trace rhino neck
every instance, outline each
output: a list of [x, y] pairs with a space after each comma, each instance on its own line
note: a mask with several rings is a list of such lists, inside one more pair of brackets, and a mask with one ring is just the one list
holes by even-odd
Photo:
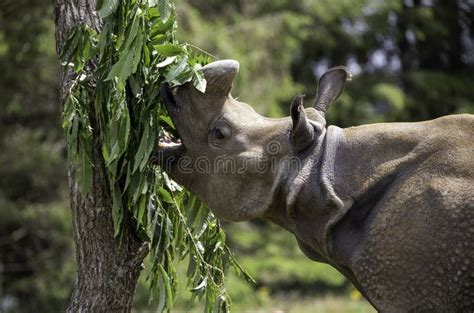
[[[361, 229], [370, 221], [370, 214], [376, 214], [373, 210], [396, 179], [406, 171], [413, 169], [413, 165], [427, 157], [428, 153], [419, 153], [417, 147], [426, 135], [418, 123], [409, 124], [398, 123], [396, 124], [377, 124], [343, 129], [333, 126], [328, 127], [323, 145], [321, 161], [315, 163], [305, 185], [298, 194], [296, 203], [297, 209], [295, 236], [307, 247], [311, 249], [312, 257], [322, 259], [331, 264], [350, 268], [351, 259], [364, 236], [353, 236], [352, 231], [339, 226], [348, 219], [357, 219]], [[305, 172], [298, 175], [307, 175]]]
[[328, 243], [328, 235], [333, 224], [344, 215], [344, 211], [350, 206], [350, 198], [346, 197], [345, 192], [336, 192], [335, 168], [336, 168], [335, 160], [343, 144], [343, 140], [342, 129], [330, 125], [321, 140], [320, 148], [314, 151], [312, 155], [305, 160], [302, 170], [296, 174], [294, 178], [289, 180], [290, 197], [294, 213], [293, 219], [295, 224], [295, 234], [304, 253], [310, 258], [321, 262], [330, 263], [331, 255]]
[[[299, 209], [299, 204], [302, 192], [310, 186], [314, 186], [314, 174], [318, 172], [316, 168], [319, 168], [325, 153], [326, 130], [324, 129], [314, 142], [303, 154], [296, 157], [297, 162], [297, 166], [281, 166], [277, 180], [278, 184], [278, 192], [275, 192], [276, 196], [270, 208], [266, 213], [264, 217], [274, 223], [297, 235], [298, 231], [296, 215], [297, 216]], [[320, 197], [319, 188], [311, 189], [310, 194], [315, 197]], [[289, 163], [293, 165], [296, 163]]]

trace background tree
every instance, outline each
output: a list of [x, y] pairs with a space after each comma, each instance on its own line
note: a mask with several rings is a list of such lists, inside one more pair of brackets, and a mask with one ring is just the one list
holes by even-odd
[[54, 28], [50, 4], [42, 1], [13, 1], [7, 0], [0, 3], [0, 67], [2, 71], [0, 80], [0, 311], [31, 312], [38, 310], [46, 312], [59, 311], [70, 293], [70, 287], [73, 282], [74, 268], [69, 210], [65, 206], [66, 194], [64, 186], [66, 178], [66, 168], [64, 160], [64, 143], [61, 129], [57, 90], [59, 65], [55, 57], [53, 32]]
[[[86, 311], [105, 312], [109, 311], [126, 312], [130, 311], [137, 280], [140, 272], [140, 265], [149, 250], [144, 241], [132, 232], [126, 233], [121, 242], [115, 240], [112, 213], [113, 201], [110, 192], [104, 160], [102, 155], [98, 120], [91, 118], [90, 125], [92, 132], [91, 161], [93, 169], [90, 193], [81, 192], [77, 179], [78, 172], [77, 164], [70, 164], [69, 169], [69, 188], [71, 208], [73, 215], [73, 231], [75, 240], [78, 265], [77, 279], [68, 308], [69, 312]], [[64, 45], [68, 37], [76, 27], [84, 24], [96, 31], [101, 31], [102, 22], [99, 16], [95, 11], [96, 5], [95, 0], [68, 1], [54, 1], [57, 53], [61, 54]], [[65, 103], [73, 83], [78, 78], [70, 69], [66, 69], [61, 72], [61, 102]], [[94, 107], [94, 103], [89, 103], [90, 111]], [[90, 117], [94, 117], [91, 112]]]

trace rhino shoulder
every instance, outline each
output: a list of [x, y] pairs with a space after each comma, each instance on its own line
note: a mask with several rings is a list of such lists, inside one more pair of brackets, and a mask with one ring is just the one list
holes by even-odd
[[[474, 135], [474, 114], [458, 114], [456, 115], [451, 115], [445, 116], [429, 121], [425, 122], [427, 127], [428, 127], [435, 131], [435, 133], [443, 133], [449, 137], [457, 137], [461, 139], [465, 137]], [[474, 141], [471, 140], [465, 144], [473, 145]]]

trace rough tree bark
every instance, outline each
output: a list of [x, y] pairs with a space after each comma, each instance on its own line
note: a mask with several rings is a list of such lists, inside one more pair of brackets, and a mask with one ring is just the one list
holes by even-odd
[[[93, 118], [91, 122], [94, 132], [93, 160], [94, 170], [93, 182], [90, 194], [85, 196], [81, 194], [75, 180], [75, 166], [69, 165], [69, 187], [77, 265], [77, 277], [68, 308], [68, 312], [130, 312], [134, 294], [143, 259], [148, 251], [147, 245], [134, 234], [129, 233], [124, 235], [124, 241], [120, 244], [114, 237], [114, 231], [112, 215], [112, 202], [108, 184], [107, 175], [101, 153], [99, 135]], [[53, 4], [56, 29], [56, 42], [58, 55], [72, 28], [77, 25], [84, 23], [97, 30], [101, 29], [101, 20], [95, 10], [95, 0], [53, 0]], [[73, 72], [61, 71], [61, 99], [63, 103], [71, 82], [75, 78]]]

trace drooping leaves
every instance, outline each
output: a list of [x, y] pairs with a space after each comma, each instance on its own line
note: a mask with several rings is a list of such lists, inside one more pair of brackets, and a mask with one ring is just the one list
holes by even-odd
[[158, 312], [170, 311], [177, 292], [177, 280], [174, 266], [176, 260], [189, 259], [188, 272], [188, 287], [198, 298], [205, 297], [207, 312], [225, 312], [229, 310], [230, 302], [224, 288], [225, 270], [232, 265], [241, 276], [251, 281], [250, 277], [237, 263], [232, 253], [225, 244], [225, 235], [215, 217], [193, 196], [173, 181], [158, 168], [149, 165], [149, 159], [163, 127], [173, 128], [172, 122], [159, 100], [159, 86], [163, 81], [178, 86], [190, 81], [200, 92], [205, 92], [206, 82], [200, 68], [202, 63], [210, 62], [208, 57], [190, 53], [185, 45], [176, 41], [175, 36], [176, 23], [173, 3], [169, 0], [104, 0], [98, 2], [98, 12], [104, 23], [99, 34], [85, 25], [79, 26], [72, 31], [60, 54], [63, 63], [75, 72], [76, 76], [64, 106], [63, 123], [70, 160], [76, 165], [76, 180], [83, 194], [88, 193], [93, 184], [94, 168], [97, 157], [92, 155], [92, 145], [100, 144], [101, 156], [108, 175], [113, 217], [116, 237], [119, 241], [127, 228], [151, 243], [149, 258], [152, 265], [149, 271], [151, 297], [158, 295]]
[[116, 11], [119, 5], [119, 0], [103, 0], [103, 1], [102, 5], [98, 11], [101, 18], [103, 18], [107, 17], [112, 14]]

